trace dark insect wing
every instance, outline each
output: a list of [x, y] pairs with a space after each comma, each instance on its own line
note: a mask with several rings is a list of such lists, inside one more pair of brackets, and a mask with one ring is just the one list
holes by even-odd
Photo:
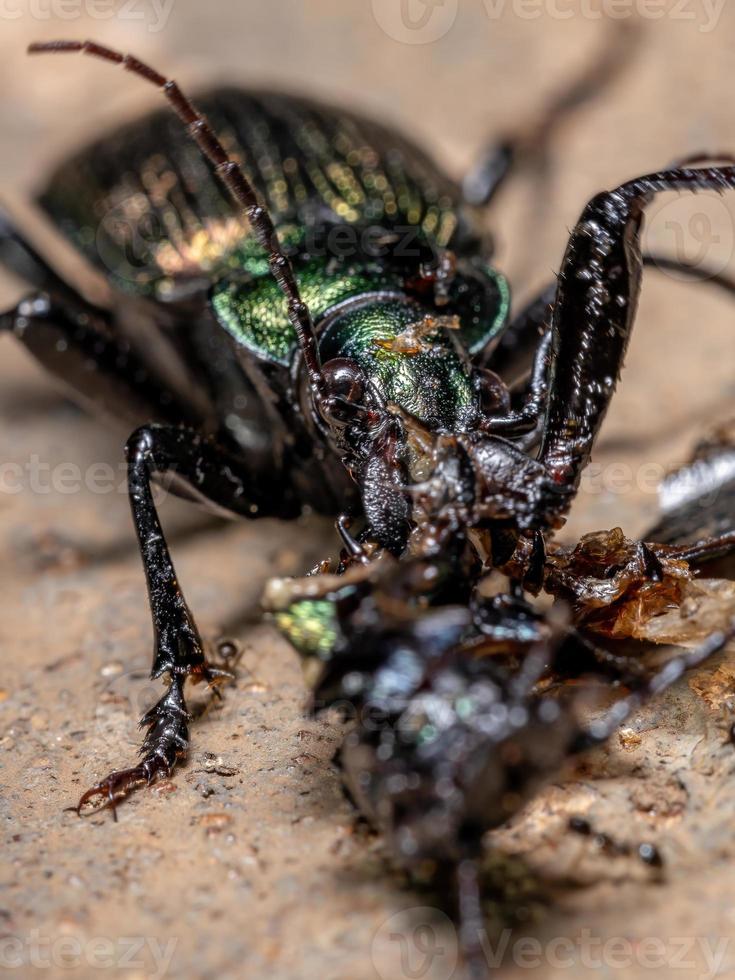
[[[230, 267], [257, 274], [266, 271], [265, 259], [248, 233], [247, 222], [236, 214], [225, 191], [178, 119], [164, 108], [101, 139], [61, 165], [40, 197], [41, 205], [66, 236], [100, 269], [124, 290], [168, 298], [184, 284], [203, 284]], [[444, 247], [471, 238], [472, 231], [461, 209], [459, 188], [419, 149], [394, 132], [348, 113], [284, 95], [249, 93], [235, 89], [221, 89], [196, 100], [229, 151], [239, 161], [269, 209], [285, 247], [297, 248], [312, 231], [338, 226], [417, 232], [433, 246]]]

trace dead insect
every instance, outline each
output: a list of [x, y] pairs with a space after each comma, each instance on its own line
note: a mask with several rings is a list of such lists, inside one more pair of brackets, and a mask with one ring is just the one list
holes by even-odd
[[[557, 778], [570, 758], [604, 742], [641, 705], [718, 652], [735, 636], [735, 597], [731, 591], [701, 617], [689, 610], [705, 639], [692, 649], [675, 655], [657, 670], [645, 670], [638, 658], [601, 642], [603, 637], [634, 638], [647, 622], [653, 631], [663, 610], [678, 616], [682, 597], [671, 591], [693, 582], [695, 564], [733, 550], [733, 541], [718, 537], [697, 544], [701, 554], [692, 558], [692, 546], [642, 545], [623, 538], [617, 530], [594, 536], [560, 560], [566, 562], [565, 597], [551, 613], [542, 613], [519, 593], [484, 596], [466, 578], [457, 589], [457, 572], [446, 555], [395, 560], [386, 555], [336, 576], [322, 575], [270, 584], [265, 599], [279, 626], [301, 652], [322, 664], [314, 691], [314, 707], [342, 709], [353, 723], [338, 756], [348, 792], [358, 808], [385, 837], [396, 860], [408, 868], [432, 866], [434, 875], [455, 899], [463, 952], [472, 976], [486, 976], [480, 868], [484, 836], [513, 818], [543, 786]], [[595, 832], [582, 818], [571, 821], [571, 830], [590, 836], [607, 856], [636, 855], [654, 870], [662, 867], [661, 853], [651, 841], [635, 846]], [[591, 704], [566, 680], [597, 675], [608, 678], [627, 693], [589, 720]], [[650, 552], [650, 566], [624, 561], [624, 556]], [[556, 591], [553, 556], [546, 570], [547, 592]], [[572, 582], [582, 598], [569, 616]]]

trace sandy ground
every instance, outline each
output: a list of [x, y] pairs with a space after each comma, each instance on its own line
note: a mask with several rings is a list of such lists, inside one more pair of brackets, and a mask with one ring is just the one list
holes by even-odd
[[[146, 680], [151, 630], [124, 491], [91, 492], [78, 477], [100, 462], [119, 468], [122, 442], [65, 402], [32, 362], [7, 339], [0, 343], [1, 460], [25, 467], [20, 493], [0, 493], [0, 749], [3, 846], [0, 873], [0, 970], [28, 975], [222, 978], [449, 979], [454, 971], [455, 938], [446, 920], [388, 870], [380, 841], [357, 827], [331, 760], [340, 732], [301, 713], [305, 691], [297, 658], [270, 626], [252, 624], [266, 576], [298, 571], [336, 546], [327, 524], [223, 526], [172, 500], [163, 507], [180, 576], [207, 641], [234, 635], [244, 649], [237, 686], [194, 725], [191, 758], [171, 780], [130, 800], [114, 825], [107, 815], [81, 820], [63, 809], [107, 770], [134, 758], [137, 718], [159, 689]], [[101, 124], [131, 116], [156, 99], [138, 84], [92, 62], [27, 61], [22, 52], [28, 40], [87, 35], [134, 51], [193, 85], [221, 78], [305, 90], [356, 106], [413, 132], [459, 175], [487, 135], [525, 117], [596, 49], [605, 26], [581, 3], [449, 2], [437, 6], [424, 28], [405, 28], [397, 0], [198, 4], [182, 0], [167, 5], [17, 0], [0, 9], [0, 165], [3, 198], [13, 203], [26, 198], [49, 164]], [[665, 977], [735, 977], [735, 893], [732, 886], [735, 757], [722, 743], [717, 682], [730, 679], [727, 656], [716, 677], [709, 666], [636, 717], [628, 731], [549, 790], [495, 845], [526, 860], [501, 874], [520, 913], [513, 933], [499, 933], [503, 977]], [[735, 8], [711, 22], [712, 3], [615, 4], [643, 12], [643, 47], [628, 74], [555, 145], [553, 178], [540, 203], [527, 179], [505, 193], [493, 217], [503, 261], [524, 296], [557, 269], [567, 230], [592, 192], [691, 152], [735, 148], [731, 98]], [[733, 308], [713, 291], [650, 275], [625, 375], [567, 534], [620, 524], [633, 535], [656, 516], [655, 479], [660, 470], [680, 461], [709, 420], [733, 412]], [[735, 238], [733, 201], [709, 196], [694, 202], [664, 198], [652, 208], [651, 241], [694, 260], [732, 266]], [[564, 833], [567, 814], [583, 812], [626, 842], [656, 839], [667, 862], [662, 882], [628, 859], [605, 860], [586, 842]], [[19, 285], [3, 278], [0, 290], [5, 305], [20, 295]]]

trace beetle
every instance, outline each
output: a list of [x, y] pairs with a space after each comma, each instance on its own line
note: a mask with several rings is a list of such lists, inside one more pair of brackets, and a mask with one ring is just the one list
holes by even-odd
[[[206, 659], [202, 639], [179, 587], [150, 486], [164, 478], [181, 494], [240, 517], [297, 517], [305, 507], [363, 520], [357, 538], [341, 516], [340, 584], [327, 593], [346, 643], [335, 642], [317, 691], [329, 701], [335, 691], [358, 700], [398, 677], [391, 657], [411, 647], [423, 673], [436, 653], [444, 668], [439, 679], [487, 707], [515, 708], [532, 757], [551, 731], [558, 758], [582, 735], [573, 717], [534, 697], [534, 684], [561, 644], [554, 623], [537, 622], [522, 593], [536, 594], [550, 579], [548, 547], [570, 508], [618, 379], [635, 317], [643, 263], [639, 236], [646, 208], [659, 192], [735, 189], [735, 166], [703, 158], [637, 178], [592, 198], [572, 230], [557, 280], [515, 319], [509, 316], [509, 284], [491, 264], [491, 250], [471, 206], [487, 205], [519, 159], [539, 151], [555, 123], [611, 73], [605, 61], [553, 105], [536, 128], [492, 148], [462, 188], [399, 134], [349, 113], [283, 95], [222, 90], [202, 99], [200, 112], [175, 83], [139, 60], [91, 41], [32, 44], [31, 53], [85, 53], [121, 67], [161, 89], [175, 114], [156, 113], [99, 141], [60, 167], [40, 197], [42, 208], [92, 264], [106, 273], [113, 297], [108, 307], [93, 305], [61, 277], [6, 216], [0, 230], [0, 257], [37, 289], [0, 320], [1, 324], [85, 402], [131, 423], [127, 448], [129, 496], [149, 593], [154, 635], [153, 678], [168, 676], [168, 689], [140, 722], [146, 730], [139, 763], [108, 776], [82, 796], [79, 807], [98, 795], [113, 805], [134, 787], [170, 775], [190, 744], [184, 680], [217, 682], [226, 672]], [[478, 756], [496, 769], [481, 798], [468, 791], [450, 842], [469, 849], [449, 855], [460, 874], [460, 902], [471, 932], [479, 919], [468, 898], [481, 809], [514, 766], [498, 750], [505, 737], [495, 732]], [[343, 762], [357, 802], [379, 822], [387, 800], [378, 755], [366, 761], [359, 736], [346, 744]], [[467, 654], [468, 630], [524, 653], [516, 674], [481, 671]], [[510, 578], [509, 594], [489, 604], [478, 599], [477, 582], [493, 566]], [[720, 649], [730, 634], [720, 631], [696, 653], [679, 658], [664, 679]], [[661, 557], [642, 545], [636, 551], [647, 581], [661, 578]], [[525, 793], [550, 761], [542, 751], [521, 773]], [[644, 694], [634, 695], [595, 730], [601, 739]], [[462, 729], [461, 750], [483, 737], [482, 713], [472, 707], [473, 739]], [[351, 690], [362, 657], [374, 665]], [[640, 688], [647, 695], [661, 687], [654, 678]]]

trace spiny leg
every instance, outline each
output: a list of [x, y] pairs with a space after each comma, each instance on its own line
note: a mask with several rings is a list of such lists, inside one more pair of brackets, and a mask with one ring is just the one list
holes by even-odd
[[209, 502], [221, 510], [244, 517], [265, 516], [294, 517], [299, 507], [291, 497], [275, 494], [272, 480], [261, 479], [261, 484], [245, 473], [242, 460], [213, 440], [190, 429], [165, 425], [148, 425], [133, 433], [126, 447], [130, 502], [146, 577], [154, 634], [154, 654], [151, 678], [169, 674], [169, 686], [163, 697], [140, 721], [148, 729], [141, 751], [140, 764], [111, 774], [83, 795], [77, 808], [96, 796], [103, 796], [112, 807], [137, 785], [153, 783], [160, 775], [170, 775], [178, 759], [185, 755], [188, 745], [188, 716], [183, 691], [185, 677], [212, 682], [230, 674], [207, 663], [200, 635], [180, 587], [154, 502], [151, 487], [152, 478], [163, 475], [172, 480], [178, 493]]
[[590, 201], [570, 237], [559, 277], [557, 294], [552, 315], [552, 343], [548, 403], [539, 460], [548, 472], [548, 482], [539, 495], [536, 526], [557, 527], [572, 499], [610, 401], [621, 370], [636, 313], [643, 264], [639, 236], [645, 209], [655, 194], [673, 190], [697, 191], [735, 189], [735, 166], [718, 166], [694, 169], [677, 169], [653, 174], [627, 182], [612, 192], [601, 193]]
[[510, 174], [520, 165], [531, 163], [540, 166], [545, 162], [551, 139], [577, 110], [600, 94], [621, 72], [627, 64], [635, 47], [636, 31], [619, 21], [615, 33], [606, 42], [600, 55], [588, 64], [578, 77], [556, 94], [534, 122], [496, 141], [482, 152], [479, 159], [463, 182], [463, 194], [467, 203], [474, 206], [488, 206]]
[[[17, 307], [0, 317], [0, 327], [15, 336], [41, 364], [68, 387], [72, 396], [84, 406], [111, 416], [118, 422], [125, 419], [132, 425], [153, 417], [161, 420], [193, 417], [186, 405], [182, 404], [124, 339], [115, 335], [110, 321], [104, 312], [89, 306], [70, 289], [64, 289], [64, 300], [40, 292], [20, 301]], [[172, 765], [174, 756], [184, 750], [186, 741], [186, 712], [183, 700], [183, 675], [174, 677], [171, 688], [142, 721], [150, 728], [144, 746], [145, 756]], [[130, 770], [116, 774], [106, 784], [105, 790], [112, 802], [130, 779], [151, 777], [154, 767], [150, 762], [144, 771]], [[80, 804], [90, 797], [93, 793], [84, 795]]]
[[0, 316], [0, 331], [6, 331], [17, 339], [47, 371], [66, 386], [71, 396], [83, 407], [129, 426], [139, 425], [147, 420], [198, 422], [197, 414], [173, 392], [156, 372], [124, 338], [117, 335], [106, 313], [88, 304], [68, 288], [63, 298], [43, 292], [29, 295], [14, 308]]

